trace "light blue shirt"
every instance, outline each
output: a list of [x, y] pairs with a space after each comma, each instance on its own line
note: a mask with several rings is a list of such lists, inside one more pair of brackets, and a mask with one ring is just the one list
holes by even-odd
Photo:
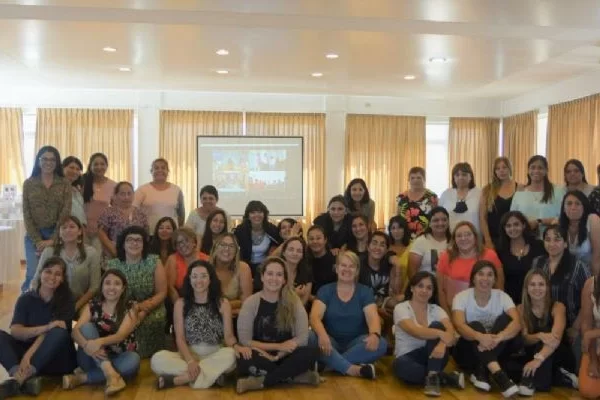
[[[555, 185], [553, 185], [554, 190], [554, 194], [548, 203], [541, 202], [544, 195], [544, 192], [535, 192], [523, 190], [515, 192], [511, 206], [511, 211], [521, 211], [527, 218], [531, 220], [551, 218], [558, 218], [560, 214], [560, 209], [565, 192], [564, 187]], [[540, 234], [545, 230], [545, 226], [540, 229]]]

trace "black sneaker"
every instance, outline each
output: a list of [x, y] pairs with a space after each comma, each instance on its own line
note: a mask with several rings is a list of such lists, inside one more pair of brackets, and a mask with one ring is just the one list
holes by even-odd
[[504, 371], [500, 370], [492, 374], [492, 379], [499, 387], [503, 397], [508, 398], [514, 395], [519, 392], [519, 388], [515, 385], [513, 381], [508, 377]]
[[376, 379], [376, 373], [374, 364], [363, 364], [360, 369], [360, 376], [367, 379]]
[[438, 374], [430, 374], [425, 377], [425, 383], [424, 394], [428, 396], [437, 397], [441, 396], [440, 385], [440, 378]]
[[491, 388], [489, 381], [487, 368], [483, 367], [478, 367], [474, 373], [470, 375], [470, 381], [477, 389], [489, 392]]
[[578, 376], [573, 373], [572, 373], [561, 367], [559, 371], [561, 378], [562, 383], [566, 386], [571, 388], [578, 389], [579, 385], [578, 384]]
[[519, 394], [522, 396], [531, 396], [535, 393], [535, 389], [534, 385], [533, 378], [532, 376], [528, 376], [526, 377], [522, 377], [521, 381], [519, 385]]
[[456, 371], [449, 373], [441, 372], [438, 374], [440, 377], [440, 382], [442, 386], [447, 386], [455, 388], [464, 389], [465, 387], [465, 378], [464, 373]]
[[11, 378], [1, 383], [0, 384], [0, 399], [3, 399], [16, 396], [20, 395], [18, 382], [14, 379]]
[[21, 387], [21, 393], [33, 396], [37, 396], [40, 394], [42, 386], [42, 378], [38, 376], [36, 376], [29, 379], [27, 379]]

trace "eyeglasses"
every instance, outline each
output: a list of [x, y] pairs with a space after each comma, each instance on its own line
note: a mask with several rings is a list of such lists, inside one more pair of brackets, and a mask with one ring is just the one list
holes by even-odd
[[57, 159], [53, 158], [40, 157], [39, 160], [42, 163], [54, 163], [57, 161], [55, 160]]
[[139, 237], [130, 237], [126, 238], [125, 242], [129, 244], [142, 244], [143, 242], [143, 238]]
[[190, 240], [184, 239], [185, 240], [180, 240], [176, 241], [176, 246], [184, 246], [189, 244], [190, 242]]
[[232, 243], [231, 244], [223, 243], [219, 243], [218, 247], [219, 247], [223, 249], [229, 249], [233, 250], [237, 248], [236, 244]]

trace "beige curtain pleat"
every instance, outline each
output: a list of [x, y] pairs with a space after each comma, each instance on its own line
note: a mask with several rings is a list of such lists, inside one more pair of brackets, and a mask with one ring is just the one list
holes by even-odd
[[598, 153], [600, 149], [600, 94], [591, 96], [564, 103], [549, 106], [547, 134], [547, 156], [549, 164], [549, 177], [552, 182], [558, 184], [564, 184], [564, 175], [563, 170], [565, 162], [572, 158], [579, 159], [583, 164], [587, 173], [586, 176], [589, 183], [594, 184], [594, 172], [599, 161]]
[[[450, 118], [448, 148], [449, 146], [449, 157], [450, 171], [456, 163], [463, 162], [468, 162], [473, 169], [475, 177], [476, 186], [482, 187], [491, 181], [493, 170], [493, 161], [498, 155], [499, 128], [500, 120], [493, 118]], [[451, 177], [449, 177], [449, 185], [450, 187]]]
[[196, 208], [198, 204], [197, 169], [196, 151], [197, 147], [197, 136], [207, 135], [242, 135], [243, 114], [238, 112], [188, 111], [172, 110], [165, 110], [160, 112], [160, 122], [159, 145], [160, 156], [168, 160], [170, 169], [169, 180], [177, 184], [183, 190], [186, 213]]
[[36, 133], [36, 150], [45, 145], [52, 145], [58, 149], [62, 158], [73, 156], [80, 158], [86, 169], [90, 155], [98, 152], [103, 153], [107, 156], [109, 163], [107, 176], [115, 181], [131, 181], [133, 164], [132, 147], [133, 122], [134, 118], [133, 110], [99, 109], [41, 109], [37, 110]]
[[23, 135], [23, 121], [22, 110], [17, 108], [0, 108], [0, 184], [13, 184], [17, 185], [18, 190], [21, 190], [24, 179], [24, 171], [22, 145]]
[[354, 178], [363, 178], [367, 183], [371, 198], [376, 202], [375, 221], [379, 227], [385, 226], [391, 216], [396, 214], [395, 197], [408, 186], [408, 170], [414, 166], [425, 167], [426, 155], [426, 136], [425, 132], [426, 118], [422, 117], [371, 115], [358, 115], [348, 114], [346, 123], [345, 183]]
[[271, 113], [246, 113], [246, 134], [250, 136], [299, 136], [304, 138], [303, 174], [304, 188], [304, 212], [305, 218], [304, 225], [310, 225], [315, 217], [324, 211], [325, 169], [325, 114]]
[[513, 177], [518, 182], [525, 183], [527, 180], [527, 163], [530, 157], [536, 154], [537, 132], [537, 125], [538, 111], [534, 110], [529, 112], [503, 118], [503, 155], [509, 158], [513, 165]]

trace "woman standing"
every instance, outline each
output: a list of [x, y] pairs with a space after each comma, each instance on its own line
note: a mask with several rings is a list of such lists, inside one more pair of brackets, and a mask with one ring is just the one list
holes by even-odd
[[77, 157], [69, 156], [64, 159], [62, 163], [63, 172], [66, 179], [71, 183], [72, 197], [72, 204], [71, 215], [77, 217], [84, 226], [88, 225], [84, 208], [84, 203], [82, 193], [82, 184], [81, 173], [83, 169], [83, 166], [81, 162]]
[[485, 246], [492, 248], [497, 247], [501, 233], [500, 222], [504, 214], [510, 211], [513, 197], [518, 185], [512, 177], [512, 166], [508, 157], [499, 157], [494, 160], [493, 167], [493, 178], [491, 183], [484, 187], [479, 207], [480, 213], [480, 224]]
[[61, 219], [71, 214], [72, 196], [72, 187], [70, 182], [64, 178], [60, 155], [57, 149], [51, 146], [44, 146], [37, 153], [31, 175], [23, 184], [23, 215], [26, 232], [24, 240], [26, 263], [26, 276], [21, 288], [22, 293], [28, 290], [38, 265], [39, 255], [45, 248], [52, 245], [54, 233], [58, 223]]
[[436, 275], [439, 256], [443, 251], [447, 250], [451, 237], [451, 232], [449, 228], [449, 215], [447, 210], [442, 207], [436, 207], [430, 212], [428, 226], [426, 230], [414, 240], [410, 248], [408, 264], [408, 277], [409, 279], [419, 271], [426, 271]]
[[[219, 209], [217, 205], [219, 198], [218, 190], [212, 185], [207, 185], [202, 187], [199, 194], [201, 206], [191, 211], [186, 221], [186, 225], [194, 230], [199, 237], [204, 235], [205, 229], [208, 226], [207, 219], [210, 214]], [[225, 219], [226, 227], [229, 219], [226, 215]]]
[[217, 237], [227, 232], [228, 232], [227, 217], [223, 210], [217, 209], [209, 214], [206, 219], [206, 225], [208, 230], [205, 229], [203, 235], [199, 237], [200, 251], [205, 254], [210, 254], [213, 248], [213, 245]]
[[251, 356], [240, 357], [236, 363], [239, 377], [235, 388], [238, 394], [253, 390], [259, 390], [289, 381], [315, 385], [321, 383], [317, 373], [311, 370], [318, 356], [318, 349], [307, 346], [308, 336], [308, 317], [301, 301], [288, 284], [288, 276], [285, 262], [279, 258], [269, 257], [263, 261], [259, 269], [263, 287], [261, 291], [249, 297], [243, 304], [238, 319], [239, 341], [243, 347], [239, 352], [246, 355], [251, 348]]
[[567, 192], [577, 190], [582, 191], [587, 198], [591, 193], [595, 186], [588, 184], [585, 174], [585, 170], [583, 164], [580, 160], [574, 159], [570, 159], [565, 163], [564, 170], [564, 178]]
[[475, 180], [473, 170], [469, 163], [464, 162], [455, 164], [452, 170], [452, 187], [443, 192], [440, 198], [439, 205], [447, 209], [450, 215], [450, 229], [453, 230], [459, 222], [466, 221], [470, 222], [475, 228], [478, 235], [480, 234], [479, 217], [479, 210], [481, 194], [481, 190], [475, 187]]
[[398, 195], [396, 199], [397, 205], [397, 214], [403, 217], [407, 221], [410, 231], [412, 239], [414, 239], [426, 230], [428, 226], [429, 219], [428, 217], [433, 209], [438, 206], [438, 198], [436, 194], [425, 187], [426, 172], [424, 168], [420, 167], [412, 167], [409, 171], [408, 176], [410, 189]]
[[376, 227], [374, 219], [375, 209], [375, 202], [370, 197], [366, 182], [360, 178], [356, 178], [351, 180], [349, 184], [348, 184], [344, 193], [344, 198], [350, 213], [356, 213], [365, 216], [367, 220], [367, 226], [369, 230], [375, 230]]
[[342, 247], [348, 243], [351, 230], [350, 216], [347, 212], [347, 207], [343, 196], [338, 195], [331, 198], [328, 204], [328, 211], [320, 215], [314, 219], [313, 224], [323, 227], [324, 229], [329, 246], [333, 254], [336, 255]]

